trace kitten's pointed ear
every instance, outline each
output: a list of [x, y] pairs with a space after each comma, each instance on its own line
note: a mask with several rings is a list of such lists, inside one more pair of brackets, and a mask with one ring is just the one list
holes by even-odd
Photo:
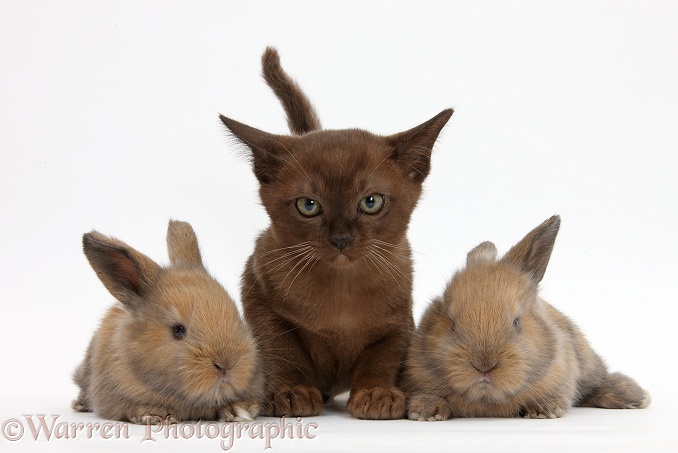
[[508, 251], [501, 261], [505, 262], [509, 262], [518, 266], [525, 272], [529, 274], [534, 282], [537, 283], [541, 281], [545, 273], [553, 249], [554, 243], [560, 227], [560, 217], [556, 215], [550, 218], [534, 229]]
[[290, 152], [289, 137], [271, 134], [268, 133], [220, 115], [221, 120], [231, 133], [233, 137], [249, 148], [255, 175], [261, 184], [266, 184], [272, 181], [275, 177], [277, 170], [284, 161], [280, 156]]
[[128, 308], [135, 309], [144, 303], [145, 297], [151, 288], [161, 269], [159, 265], [149, 258], [121, 241], [104, 235], [95, 231], [83, 235], [83, 250], [90, 264], [103, 284], [113, 296]]
[[170, 262], [173, 265], [188, 265], [203, 268], [203, 264], [196, 234], [189, 223], [175, 220], [171, 220], [168, 226], [167, 237], [166, 239]]
[[475, 263], [486, 262], [492, 262], [496, 261], [497, 257], [497, 247], [491, 242], [487, 241], [480, 244], [470, 251], [467, 255], [467, 266]]
[[437, 138], [440, 132], [453, 113], [453, 109], [446, 109], [428, 121], [410, 130], [387, 137], [389, 144], [394, 147], [390, 157], [400, 164], [408, 179], [420, 183], [426, 178], [430, 171], [430, 161], [432, 149]]

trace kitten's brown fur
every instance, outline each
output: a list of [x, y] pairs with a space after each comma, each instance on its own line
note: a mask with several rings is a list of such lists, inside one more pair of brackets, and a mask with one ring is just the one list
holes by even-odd
[[296, 82], [289, 77], [283, 70], [280, 64], [279, 55], [275, 49], [268, 47], [262, 56], [263, 76], [266, 82], [276, 95], [281, 102], [286, 112], [290, 131], [295, 134], [302, 134], [321, 129], [321, 123], [312, 105]]
[[[303, 92], [281, 69], [276, 50], [268, 48], [262, 59], [265, 78], [285, 107], [293, 136], [269, 134], [222, 116], [222, 120], [234, 137], [247, 146], [260, 187], [260, 197], [271, 219], [271, 226], [260, 235], [243, 274], [242, 296], [245, 316], [258, 340], [264, 358], [268, 381], [264, 413], [275, 416], [308, 416], [320, 413], [326, 400], [341, 392], [351, 390], [347, 408], [355, 417], [371, 419], [402, 418], [405, 410], [405, 395], [396, 385], [414, 325], [412, 315], [412, 266], [406, 233], [411, 213], [419, 199], [422, 183], [429, 173], [431, 150], [440, 131], [452, 114], [452, 110], [445, 110], [430, 120], [408, 131], [388, 136], [378, 136], [363, 130], [319, 130], [320, 124]], [[370, 195], [383, 195], [385, 202], [379, 213], [371, 215], [359, 210], [358, 205]], [[297, 199], [311, 198], [323, 208], [317, 216], [304, 217], [297, 208]]]

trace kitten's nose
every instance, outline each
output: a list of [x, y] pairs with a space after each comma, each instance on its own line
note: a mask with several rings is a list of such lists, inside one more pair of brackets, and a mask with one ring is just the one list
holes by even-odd
[[330, 240], [340, 251], [342, 251], [346, 248], [348, 244], [353, 238], [352, 236], [341, 236], [339, 237], [331, 237]]

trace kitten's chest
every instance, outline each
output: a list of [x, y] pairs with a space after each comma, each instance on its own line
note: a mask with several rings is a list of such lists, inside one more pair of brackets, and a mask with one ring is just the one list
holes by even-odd
[[386, 282], [361, 282], [341, 276], [328, 277], [325, 275], [298, 287], [288, 293], [288, 297], [281, 299], [276, 308], [279, 314], [308, 331], [332, 339], [339, 339], [348, 335], [354, 338], [379, 334], [391, 327], [402, 316], [409, 313], [409, 296]]

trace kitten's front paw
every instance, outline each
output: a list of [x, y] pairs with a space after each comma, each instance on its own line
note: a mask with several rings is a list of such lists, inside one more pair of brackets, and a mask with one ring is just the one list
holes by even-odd
[[224, 422], [248, 422], [253, 420], [259, 414], [260, 408], [258, 401], [242, 401], [227, 405], [219, 410], [218, 420]]
[[417, 421], [440, 421], [447, 420], [451, 414], [451, 409], [448, 403], [443, 399], [437, 396], [421, 394], [412, 397], [409, 402], [408, 407], [408, 418]]
[[318, 415], [323, 409], [323, 400], [322, 395], [319, 389], [315, 387], [309, 387], [301, 385], [290, 388], [285, 387], [278, 390], [269, 397], [268, 408], [267, 406], [266, 415], [278, 417], [301, 417]]
[[520, 415], [525, 418], [536, 419], [549, 419], [560, 418], [565, 414], [569, 407], [568, 402], [561, 400], [550, 400], [546, 401], [536, 401], [529, 403], [522, 408], [520, 412]]
[[354, 417], [362, 419], [399, 419], [404, 417], [406, 406], [406, 399], [404, 393], [395, 387], [386, 388], [384, 387], [376, 387], [369, 389], [362, 389], [352, 392], [348, 402], [348, 410]]

